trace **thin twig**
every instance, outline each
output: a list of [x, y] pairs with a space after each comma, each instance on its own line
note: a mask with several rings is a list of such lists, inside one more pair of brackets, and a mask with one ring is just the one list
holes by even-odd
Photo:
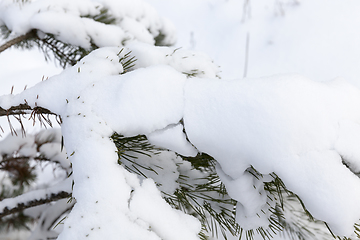
[[[2, 116], [6, 116], [9, 124], [10, 130], [12, 135], [17, 135], [17, 133], [11, 122], [10, 117], [11, 116], [13, 116], [19, 123], [24, 137], [25, 135], [25, 130], [22, 121], [21, 117], [26, 114], [30, 114], [29, 120], [32, 118], [34, 126], [37, 119], [38, 119], [43, 126], [47, 127], [45, 123], [49, 124], [50, 127], [52, 127], [52, 123], [49, 117], [49, 115], [53, 115], [58, 116], [58, 115], [45, 108], [39, 107], [37, 106], [33, 108], [29, 106], [29, 105], [25, 103], [26, 104], [20, 104], [17, 106], [13, 106], [7, 110], [0, 107], [0, 117]], [[3, 129], [1, 128], [0, 128], [1, 131]], [[47, 117], [44, 116], [47, 115]]]
[[28, 105], [26, 104], [20, 104], [17, 106], [13, 106], [7, 110], [0, 107], [0, 117], [2, 116], [6, 116], [23, 114], [27, 114], [32, 113], [28, 111], [35, 111], [34, 114], [47, 114], [56, 115], [56, 114], [45, 108], [40, 107], [36, 107], [32, 108]]
[[245, 55], [244, 71], [244, 73], [243, 77], [246, 78], [247, 74], [248, 67], [249, 53], [250, 35], [248, 31], [246, 39]]
[[34, 29], [24, 35], [22, 35], [11, 40], [0, 46], [0, 53], [4, 51], [12, 46], [17, 44], [25, 40], [32, 38], [37, 38], [36, 30]]

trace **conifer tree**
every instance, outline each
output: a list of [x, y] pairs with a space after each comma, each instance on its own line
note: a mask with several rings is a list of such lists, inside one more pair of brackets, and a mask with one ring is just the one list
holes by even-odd
[[[0, 18], [1, 36], [6, 42], [0, 48], [0, 53], [11, 47], [19, 47], [26, 48], [37, 47], [42, 50], [46, 59], [52, 59], [65, 69], [70, 69], [73, 65], [80, 74], [84, 70], [80, 64], [88, 63], [84, 58], [91, 53], [101, 53], [94, 50], [105, 47], [116, 47], [120, 49], [114, 62], [122, 66], [117, 75], [126, 75], [138, 69], [149, 66], [153, 57], [163, 59], [162, 64], [171, 66], [189, 78], [219, 78], [219, 68], [207, 57], [197, 53], [171, 47], [174, 43], [174, 31], [171, 24], [157, 15], [153, 8], [140, 1], [123, 1], [117, 5], [111, 5], [109, 0], [101, 5], [92, 1], [56, 1], [18, 2], [4, 1], [0, 5]], [[253, 167], [247, 168], [247, 173], [264, 184], [264, 193], [267, 197], [268, 212], [263, 209], [257, 214], [259, 218], [266, 218], [269, 224], [252, 229], [244, 228], [235, 221], [237, 210], [237, 201], [230, 197], [217, 172], [218, 164], [213, 157], [205, 153], [183, 152], [168, 148], [160, 147], [155, 144], [157, 136], [147, 135], [129, 136], [120, 132], [113, 132], [110, 138], [117, 150], [118, 164], [141, 179], [152, 178], [161, 192], [162, 196], [171, 207], [193, 216], [201, 222], [201, 231], [197, 233], [200, 239], [234, 236], [240, 239], [251, 239], [258, 234], [264, 239], [268, 239], [281, 232], [288, 235], [293, 239], [311, 239], [328, 238], [329, 233], [323, 232], [322, 222], [314, 219], [299, 197], [287, 188], [281, 179], [274, 172], [270, 176], [264, 176]], [[67, 150], [59, 130], [47, 129], [33, 135], [15, 130], [10, 123], [15, 120], [21, 123], [29, 118], [51, 127], [54, 123], [49, 116], [54, 116], [61, 128], [65, 117], [42, 106], [35, 106], [25, 103], [0, 109], [0, 117], [8, 118], [13, 135], [3, 139], [0, 145], [0, 169], [4, 175], [0, 190], [0, 231], [10, 231], [16, 229], [27, 229], [33, 233], [29, 239], [53, 239], [57, 237], [62, 224], [66, 221], [67, 215], [77, 203], [76, 197], [72, 196], [72, 186], [77, 184], [77, 169], [72, 169], [69, 159], [78, 152]], [[51, 164], [61, 173], [59, 179], [55, 179], [58, 183], [34, 190], [32, 186], [39, 172], [37, 167], [45, 163]], [[8, 16], [15, 13], [27, 13], [22, 24], [12, 22]], [[51, 20], [60, 22], [55, 25], [44, 23]], [[181, 128], [185, 136], [187, 129]], [[185, 125], [181, 120], [178, 126]]]

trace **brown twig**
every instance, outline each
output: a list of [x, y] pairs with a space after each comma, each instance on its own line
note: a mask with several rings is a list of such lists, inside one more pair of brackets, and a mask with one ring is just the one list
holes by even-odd
[[7, 110], [0, 107], [0, 117], [2, 116], [6, 116], [23, 114], [27, 114], [32, 113], [29, 111], [35, 111], [35, 114], [47, 114], [56, 115], [56, 114], [45, 108], [40, 107], [36, 107], [32, 108], [30, 106], [26, 104], [20, 104], [17, 106], [13, 106]]
[[0, 53], [4, 51], [12, 46], [17, 44], [25, 40], [32, 38], [37, 38], [36, 30], [34, 29], [24, 35], [22, 35], [11, 40], [0, 46]]
[[6, 116], [8, 120], [10, 128], [11, 133], [17, 135], [16, 131], [12, 125], [10, 118], [10, 116], [13, 116], [20, 124], [23, 135], [25, 134], [24, 129], [22, 122], [21, 117], [26, 114], [30, 114], [30, 116], [28, 120], [33, 120], [33, 124], [35, 124], [36, 120], [39, 120], [41, 125], [43, 125], [46, 127], [45, 123], [46, 123], [51, 127], [52, 127], [52, 123], [49, 117], [49, 115], [54, 115], [59, 117], [58, 115], [45, 108], [37, 106], [33, 108], [31, 107], [26, 103], [24, 104], [20, 104], [17, 106], [12, 106], [12, 107], [8, 109], [4, 109], [0, 107], [0, 117], [2, 116]]

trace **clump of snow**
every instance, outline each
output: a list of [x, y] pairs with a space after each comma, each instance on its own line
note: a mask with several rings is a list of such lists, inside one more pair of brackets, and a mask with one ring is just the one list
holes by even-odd
[[150, 41], [150, 33], [153, 37], [153, 39], [157, 37], [164, 38], [157, 41], [157, 45], [173, 45], [176, 41], [177, 36], [176, 35], [175, 26], [167, 19], [159, 16], [155, 8], [154, 8], [149, 4], [145, 1], [141, 0], [120, 0], [116, 1], [110, 0], [96, 0], [99, 2], [106, 8], [110, 10], [111, 14], [116, 17], [119, 25], [134, 35], [139, 37], [146, 42], [151, 43], [155, 43], [154, 39]]
[[192, 157], [196, 156], [198, 152], [197, 151], [186, 139], [186, 137], [183, 131], [183, 126], [180, 124], [178, 124], [174, 126], [169, 126], [164, 129], [156, 131], [153, 132], [147, 135], [148, 140], [153, 144], [160, 147], [174, 151], [178, 153], [183, 156], [192, 156]]
[[[338, 235], [349, 235], [353, 230], [353, 225], [360, 216], [360, 209], [357, 203], [360, 198], [360, 179], [342, 164], [341, 156], [336, 147], [337, 142], [351, 142], [359, 137], [355, 134], [346, 136], [339, 135], [344, 121], [349, 121], [357, 127], [360, 122], [360, 113], [357, 109], [360, 104], [360, 91], [343, 81], [337, 80], [326, 83], [313, 82], [300, 76], [276, 76], [270, 78], [224, 81], [200, 79], [187, 82], [185, 90], [185, 109], [184, 118], [185, 128], [190, 141], [196, 146], [199, 151], [205, 152], [217, 159], [223, 170], [230, 178], [222, 178], [233, 189], [236, 185], [239, 190], [247, 187], [249, 189], [255, 184], [251, 181], [243, 181], [248, 167], [252, 166], [260, 172], [266, 174], [274, 172], [281, 178], [289, 189], [299, 195], [310, 212], [317, 218], [328, 222], [332, 230]], [[251, 202], [249, 208], [244, 212], [255, 212], [264, 205], [264, 199], [260, 191], [258, 196], [250, 201], [234, 194], [229, 193], [244, 206]]]
[[[140, 69], [128, 73], [122, 77], [120, 82], [118, 77], [109, 78], [107, 81], [102, 81], [96, 84], [85, 93], [83, 97], [92, 99], [92, 108], [99, 114], [113, 130], [125, 136], [133, 136], [139, 134], [148, 134], [155, 130], [164, 128], [168, 125], [181, 120], [183, 111], [183, 94], [182, 90], [186, 80], [185, 76], [179, 73], [171, 67], [158, 65], [160, 66], [152, 66], [145, 69]], [[107, 92], [103, 96], [95, 97], [100, 92]], [[113, 106], [109, 105], [108, 102], [113, 102]], [[156, 94], [154, 98], [154, 91]]]
[[[198, 239], [197, 232], [201, 227], [199, 222], [191, 216], [185, 214], [181, 211], [172, 209], [162, 198], [154, 183], [150, 178], [142, 182], [142, 188], [137, 190], [133, 193], [129, 208], [140, 217], [150, 224], [151, 229], [157, 232], [161, 239], [172, 239], [177, 240], [190, 239], [188, 240]], [[144, 204], [144, 199], [147, 199], [146, 204]], [[158, 211], [158, 209], [163, 209], [162, 211]], [[184, 231], [185, 229], [189, 231]]]
[[[128, 34], [122, 29], [114, 25], [108, 25], [98, 22], [96, 22], [88, 18], [81, 18], [77, 16], [64, 16], [64, 13], [50, 12], [45, 12], [34, 15], [30, 20], [30, 27], [33, 29], [38, 29], [45, 33], [52, 34], [59, 40], [63, 42], [82, 47], [86, 49], [90, 49], [92, 42], [98, 46], [120, 46], [127, 40], [132, 39], [132, 35]], [[66, 30], [63, 28], [66, 27]]]
[[[153, 179], [156, 185], [161, 192], [165, 193], [170, 195], [174, 193], [179, 186], [178, 182], [180, 174], [180, 170], [178, 166], [178, 158], [173, 152], [167, 151], [160, 151], [150, 156], [133, 152], [127, 152], [126, 154], [131, 157], [136, 159], [136, 164], [135, 169], [131, 162], [127, 162], [125, 159], [121, 159], [123, 165], [135, 172], [139, 172], [143, 173], [146, 172], [146, 177]], [[142, 166], [139, 170], [138, 166]], [[139, 177], [142, 177], [141, 173]], [[166, 179], [166, 181], [163, 180]]]
[[[155, 10], [149, 5], [139, 0], [137, 2], [139, 9], [133, 7], [134, 1], [119, 1], [114, 5], [105, 2], [104, 6], [107, 7], [107, 11], [114, 12], [113, 6], [127, 11], [115, 14], [114, 24], [110, 25], [96, 21], [91, 18], [101, 13], [103, 5], [93, 0], [59, 1], [41, 0], [33, 2], [27, 2], [21, 3], [5, 0], [0, 3], [0, 23], [5, 26], [11, 31], [13, 36], [21, 35], [25, 34], [33, 29], [36, 29], [40, 38], [44, 37], [44, 33], [51, 34], [58, 40], [87, 49], [91, 49], [91, 44], [95, 44], [99, 47], [110, 46], [123, 46], [127, 41], [138, 40], [149, 44], [170, 45], [175, 44], [175, 31], [173, 26], [165, 19], [160, 18]], [[162, 37], [161, 41], [155, 42], [158, 37]], [[131, 2], [131, 9], [128, 2]]]
[[[183, 186], [193, 186], [205, 184], [207, 181], [208, 172], [198, 170], [193, 167], [190, 162], [184, 160], [175, 153], [167, 150], [159, 150], [150, 156], [134, 152], [126, 152], [128, 158], [136, 159], [136, 164], [123, 158], [121, 160], [126, 169], [131, 169], [131, 171], [138, 173], [140, 178], [144, 175], [148, 178], [153, 179], [157, 187], [163, 194], [163, 196], [167, 197], [173, 194], [178, 189]], [[182, 176], [187, 176], [185, 182]], [[201, 199], [197, 202], [200, 203]]]
[[247, 230], [251, 229], [255, 229], [259, 227], [267, 228], [269, 224], [268, 219], [270, 215], [269, 206], [273, 207], [275, 203], [271, 202], [268, 205], [268, 195], [265, 193], [263, 179], [258, 179], [252, 174], [248, 172], [244, 172], [241, 176], [235, 179], [225, 173], [219, 164], [216, 169], [218, 174], [222, 181], [225, 185], [228, 193], [232, 198], [237, 200], [238, 202], [236, 206], [236, 221], [242, 228]]
[[154, 47], [150, 45], [137, 42], [127, 44], [127, 47], [131, 49], [132, 53], [137, 59], [137, 67], [147, 67], [156, 64], [164, 64], [169, 65], [178, 71], [185, 74], [189, 77], [199, 77], [214, 78], [219, 76], [220, 72], [219, 66], [217, 66], [210, 57], [200, 52], [191, 51], [180, 48], [160, 47]]
[[[43, 0], [32, 2], [28, 2], [22, 3], [16, 2], [9, 0], [3, 0], [0, 4], [0, 14], [2, 22], [7, 26], [10, 30], [19, 35], [26, 33], [32, 29], [31, 23], [31, 19], [38, 14], [42, 14], [48, 12], [55, 14], [59, 13], [65, 14], [69, 14], [65, 16], [82, 16], [89, 15], [91, 16], [99, 14], [100, 12], [101, 5], [98, 4], [91, 1], [81, 0], [77, 0], [53, 1]], [[50, 21], [49, 24], [55, 23], [54, 21]]]

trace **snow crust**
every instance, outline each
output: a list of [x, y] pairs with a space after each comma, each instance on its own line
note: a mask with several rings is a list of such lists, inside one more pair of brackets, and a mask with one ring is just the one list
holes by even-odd
[[[126, 239], [174, 239], [173, 233], [180, 231], [184, 239], [196, 239], [201, 226], [195, 219], [173, 210], [160, 197], [160, 193], [155, 190], [155, 184], [152, 180], [141, 181], [117, 163], [116, 147], [108, 138], [115, 131], [126, 136], [147, 134], [150, 139], [160, 133], [160, 145], [165, 145], [167, 139], [179, 151], [193, 151], [182, 132], [182, 126], [178, 124], [183, 120], [187, 138], [198, 151], [208, 153], [219, 162], [218, 171], [228, 190], [231, 197], [238, 201], [237, 221], [245, 228], [250, 228], [267, 225], [268, 207], [263, 185], [270, 178], [256, 179], [246, 171], [251, 166], [264, 175], [274, 172], [282, 179], [288, 188], [300, 196], [308, 210], [317, 218], [327, 222], [336, 235], [350, 236], [353, 231], [353, 224], [360, 218], [360, 179], [354, 174], [359, 168], [358, 148], [360, 123], [360, 91], [343, 80], [339, 79], [323, 83], [318, 83], [297, 75], [277, 76], [259, 79], [223, 80], [212, 78], [187, 78], [188, 74], [178, 71], [184, 67], [171, 60], [165, 65], [161, 54], [154, 58], [154, 65], [141, 67], [125, 74], [118, 60], [122, 55], [119, 48], [103, 48], [93, 52], [73, 67], [17, 95], [1, 96], [0, 106], [4, 108], [26, 102], [31, 106], [43, 106], [61, 115], [63, 121], [62, 130], [68, 155], [72, 163], [75, 183], [73, 193], [77, 203], [66, 221], [59, 239], [113, 239], [120, 234]], [[172, 221], [154, 221], [154, 212], [171, 217]], [[167, 136], [167, 131], [175, 135], [173, 139]], [[180, 223], [170, 227], [169, 222]], [[168, 178], [176, 179], [175, 175]]]

